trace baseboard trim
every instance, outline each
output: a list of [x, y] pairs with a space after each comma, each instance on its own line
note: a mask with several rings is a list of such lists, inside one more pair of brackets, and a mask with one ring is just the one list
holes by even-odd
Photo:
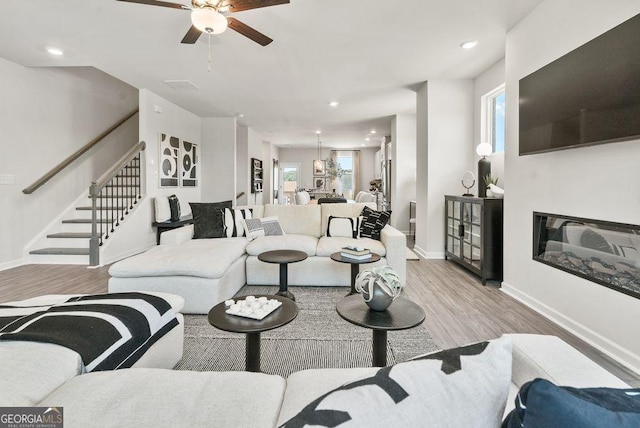
[[422, 257], [426, 259], [445, 259], [444, 252], [428, 252], [422, 248], [416, 245], [414, 245], [413, 250], [415, 252]]
[[567, 317], [554, 309], [516, 288], [503, 281], [501, 291], [524, 304], [548, 319], [591, 345], [626, 367], [640, 375], [640, 356], [617, 344], [572, 319]]
[[26, 264], [26, 262], [24, 258], [22, 259], [12, 260], [12, 261], [0, 263], [0, 271], [6, 270], [21, 266], [25, 264]]
[[424, 258], [427, 258], [427, 254], [424, 249], [416, 245], [414, 245], [413, 250], [416, 253], [420, 256]]

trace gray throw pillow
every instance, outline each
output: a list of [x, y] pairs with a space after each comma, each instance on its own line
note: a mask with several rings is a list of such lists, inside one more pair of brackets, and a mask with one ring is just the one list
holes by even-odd
[[227, 201], [211, 203], [190, 203], [193, 217], [194, 231], [194, 239], [215, 238], [219, 238], [226, 237], [224, 221], [224, 209], [232, 207], [232, 200]]

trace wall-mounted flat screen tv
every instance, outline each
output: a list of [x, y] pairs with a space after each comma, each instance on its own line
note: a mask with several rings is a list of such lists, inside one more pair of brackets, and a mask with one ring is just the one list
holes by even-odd
[[519, 154], [524, 155], [598, 144], [636, 139], [640, 139], [640, 14], [632, 18], [544, 67], [521, 79], [519, 83]]

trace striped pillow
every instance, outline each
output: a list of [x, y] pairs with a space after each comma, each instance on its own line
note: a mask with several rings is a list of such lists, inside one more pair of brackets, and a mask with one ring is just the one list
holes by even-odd
[[245, 236], [245, 230], [243, 226], [242, 220], [252, 218], [252, 209], [233, 209], [225, 208], [224, 217], [225, 237], [240, 237]]

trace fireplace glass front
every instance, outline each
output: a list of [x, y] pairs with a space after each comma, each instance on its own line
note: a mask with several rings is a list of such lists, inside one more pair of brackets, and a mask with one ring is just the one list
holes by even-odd
[[554, 267], [640, 299], [640, 226], [544, 213], [534, 212], [534, 238], [533, 259]]

